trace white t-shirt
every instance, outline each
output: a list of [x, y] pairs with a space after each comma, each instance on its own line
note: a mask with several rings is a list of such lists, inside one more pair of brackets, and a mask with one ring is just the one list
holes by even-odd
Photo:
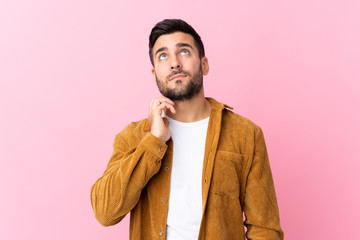
[[173, 141], [173, 160], [172, 164], [169, 203], [168, 210], [166, 234], [166, 240], [186, 240], [198, 239], [199, 230], [202, 216], [202, 179], [203, 163], [207, 130], [208, 126], [209, 118], [204, 119], [196, 122], [185, 123], [174, 120], [163, 114], [169, 121], [169, 128], [171, 133], [171, 137]]

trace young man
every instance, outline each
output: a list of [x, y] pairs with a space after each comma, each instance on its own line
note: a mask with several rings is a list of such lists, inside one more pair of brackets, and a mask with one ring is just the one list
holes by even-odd
[[[119, 222], [131, 211], [130, 224], [130, 239], [207, 239], [245, 239], [245, 235], [248, 239], [284, 239], [280, 225], [278, 207], [263, 134], [260, 128], [249, 120], [230, 111], [231, 107], [204, 96], [203, 77], [210, 70], [201, 39], [194, 29], [184, 21], [176, 19], [167, 19], [155, 25], [150, 35], [149, 52], [152, 65], [152, 74], [162, 95], [151, 101], [148, 118], [128, 125], [115, 139], [114, 150], [106, 170], [101, 178], [96, 181], [91, 190], [91, 199], [96, 218], [105, 226], [113, 225]], [[243, 212], [247, 218], [243, 222]], [[244, 225], [248, 228], [245, 234]]]

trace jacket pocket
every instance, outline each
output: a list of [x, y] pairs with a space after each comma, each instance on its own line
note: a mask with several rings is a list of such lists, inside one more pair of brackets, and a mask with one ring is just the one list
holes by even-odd
[[226, 196], [234, 198], [239, 198], [241, 182], [240, 181], [242, 173], [242, 168], [245, 164], [246, 158], [244, 155], [237, 153], [225, 151], [217, 151], [215, 158], [213, 173], [211, 184], [211, 189], [209, 190], [215, 194]]

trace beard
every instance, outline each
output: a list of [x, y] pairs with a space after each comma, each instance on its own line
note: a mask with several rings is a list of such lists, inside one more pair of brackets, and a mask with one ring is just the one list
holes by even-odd
[[[196, 72], [193, 77], [188, 73], [182, 70], [179, 70], [174, 72], [167, 77], [165, 82], [160, 80], [155, 75], [158, 88], [161, 94], [171, 100], [175, 100], [180, 101], [189, 100], [198, 94], [202, 88], [203, 84], [203, 76], [201, 67], [200, 67], [198, 72]], [[190, 77], [188, 84], [184, 86], [182, 84], [183, 80], [175, 80], [176, 87], [172, 88], [173, 89], [166, 87], [167, 83], [172, 76], [176, 75], [177, 74], [185, 74]]]

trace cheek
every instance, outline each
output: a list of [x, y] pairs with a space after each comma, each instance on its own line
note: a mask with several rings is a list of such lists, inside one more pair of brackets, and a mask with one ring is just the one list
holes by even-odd
[[192, 69], [197, 70], [198, 70], [199, 66], [201, 66], [201, 63], [199, 59], [195, 58], [194, 59], [190, 59], [192, 60], [187, 62], [188, 63], [183, 63], [185, 64], [192, 68]]
[[163, 79], [164, 78], [169, 74], [166, 68], [162, 66], [157, 66], [155, 70], [155, 75], [159, 78]]

